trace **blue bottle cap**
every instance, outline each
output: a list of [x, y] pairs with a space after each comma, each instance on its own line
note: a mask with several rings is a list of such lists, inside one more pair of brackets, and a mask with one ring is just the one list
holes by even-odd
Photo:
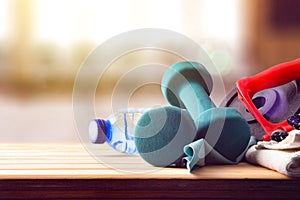
[[106, 140], [106, 133], [107, 129], [106, 126], [106, 121], [102, 119], [94, 119], [96, 120], [92, 120], [89, 125], [89, 138], [92, 143], [97, 144], [101, 144], [105, 142]]

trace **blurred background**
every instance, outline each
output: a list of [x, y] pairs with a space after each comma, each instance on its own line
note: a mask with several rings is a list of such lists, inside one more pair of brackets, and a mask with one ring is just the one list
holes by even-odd
[[[294, 0], [254, 0], [250, 1], [242, 0], [135, 0], [0, 0], [0, 142], [44, 142], [79, 141], [74, 126], [72, 108], [72, 93], [74, 81], [77, 73], [85, 59], [95, 48], [108, 39], [123, 32], [141, 28], [160, 28], [175, 31], [189, 37], [203, 47], [222, 75], [226, 92], [234, 88], [235, 81], [243, 77], [255, 74], [273, 65], [300, 57], [300, 1]], [[155, 53], [141, 54], [125, 59], [117, 66], [106, 72], [105, 78], [98, 87], [97, 94], [110, 96], [116, 83], [124, 73], [123, 69], [128, 70], [135, 65], [135, 59], [151, 59], [151, 55], [157, 59]], [[133, 96], [137, 100], [132, 106], [160, 105], [165, 103], [160, 93], [158, 85], [149, 85], [139, 89]], [[161, 61], [170, 65], [176, 62], [176, 58], [161, 55], [156, 62]], [[107, 102], [102, 104], [103, 117], [110, 115], [109, 98]], [[138, 78], [142, 78], [147, 74], [140, 74]]]

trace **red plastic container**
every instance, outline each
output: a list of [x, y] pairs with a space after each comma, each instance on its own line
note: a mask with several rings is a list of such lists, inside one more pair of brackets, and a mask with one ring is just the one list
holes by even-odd
[[272, 123], [265, 119], [262, 115], [258, 110], [252, 101], [252, 98], [254, 94], [262, 90], [279, 86], [294, 80], [300, 77], [300, 58], [292, 61], [276, 65], [256, 75], [238, 80], [236, 84], [236, 88], [238, 93], [239, 98], [248, 111], [253, 115], [263, 128], [266, 133], [263, 137], [263, 141], [270, 141], [270, 136], [274, 131], [278, 130], [282, 130], [287, 132], [294, 129], [291, 125], [288, 124], [286, 120], [279, 123]]

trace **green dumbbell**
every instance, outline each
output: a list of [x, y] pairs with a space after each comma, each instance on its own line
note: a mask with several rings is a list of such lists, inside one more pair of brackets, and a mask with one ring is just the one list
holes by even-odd
[[227, 159], [234, 161], [247, 147], [250, 137], [250, 129], [247, 122], [238, 111], [232, 108], [217, 108], [209, 97], [212, 87], [212, 79], [209, 73], [203, 65], [195, 62], [178, 62], [170, 67], [163, 76], [162, 83], [162, 92], [167, 100], [172, 106], [163, 107], [148, 111], [139, 120], [135, 132], [135, 144], [142, 158], [151, 164], [157, 166], [167, 166], [179, 162], [184, 155], [183, 150], [184, 146], [200, 138], [205, 138], [211, 146]]

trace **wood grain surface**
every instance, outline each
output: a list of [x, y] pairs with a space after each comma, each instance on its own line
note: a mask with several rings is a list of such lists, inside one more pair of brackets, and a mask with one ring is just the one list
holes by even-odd
[[232, 199], [236, 198], [249, 199], [259, 198], [264, 199], [293, 198], [300, 195], [300, 179], [294, 179], [268, 169], [248, 164], [243, 162], [237, 165], [224, 165], [206, 166], [195, 170], [191, 173], [184, 168], [156, 168], [148, 165], [138, 156], [126, 155], [116, 152], [106, 145], [86, 146], [80, 143], [40, 144], [0, 144], [0, 199], [97, 199], [101, 198], [130, 199], [188, 199], [192, 198], [201, 199], [211, 198], [216, 199]]

